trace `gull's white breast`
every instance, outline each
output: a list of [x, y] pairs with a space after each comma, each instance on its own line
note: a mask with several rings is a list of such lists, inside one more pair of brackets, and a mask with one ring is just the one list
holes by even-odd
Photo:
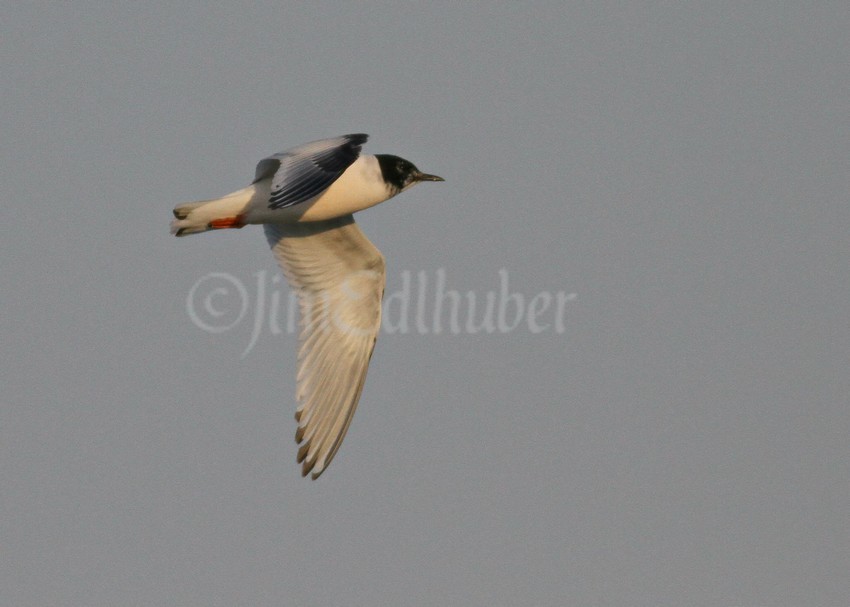
[[344, 216], [376, 205], [390, 198], [393, 193], [384, 181], [377, 157], [370, 155], [362, 155], [347, 168], [339, 178], [320, 194], [310, 200], [282, 209], [269, 209], [271, 178], [262, 180], [252, 185], [251, 199], [246, 212], [245, 222], [249, 224], [308, 221], [321, 221]]

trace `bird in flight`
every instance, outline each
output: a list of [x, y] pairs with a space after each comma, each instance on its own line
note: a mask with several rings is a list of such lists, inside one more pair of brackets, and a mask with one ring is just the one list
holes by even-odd
[[301, 313], [296, 396], [298, 403], [296, 441], [300, 445], [296, 460], [302, 464], [302, 474], [318, 478], [337, 453], [358, 404], [381, 322], [381, 305], [385, 282], [385, 260], [380, 252], [357, 227], [352, 214], [385, 201], [423, 181], [445, 181], [440, 177], [419, 171], [412, 163], [395, 155], [361, 155], [361, 148], [368, 138], [366, 134], [352, 134], [307, 143], [259, 161], [252, 184], [220, 198], [177, 205], [170, 231], [178, 237], [212, 230], [242, 227], [249, 224], [264, 224], [265, 236], [291, 288], [297, 293]]

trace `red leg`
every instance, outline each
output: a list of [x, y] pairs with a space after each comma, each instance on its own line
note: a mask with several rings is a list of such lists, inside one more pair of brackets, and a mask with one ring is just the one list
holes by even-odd
[[244, 215], [241, 214], [234, 217], [228, 217], [214, 220], [209, 223], [210, 229], [222, 229], [233, 228], [237, 229], [245, 226]]

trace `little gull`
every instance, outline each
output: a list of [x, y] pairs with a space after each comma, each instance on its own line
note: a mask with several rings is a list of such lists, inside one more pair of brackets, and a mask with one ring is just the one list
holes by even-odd
[[300, 445], [296, 461], [302, 464], [302, 474], [318, 478], [337, 453], [357, 406], [381, 322], [381, 304], [385, 282], [384, 257], [359, 229], [351, 214], [381, 203], [423, 181], [444, 181], [441, 177], [420, 172], [412, 163], [395, 155], [361, 155], [361, 148], [368, 138], [366, 134], [352, 134], [307, 143], [259, 161], [252, 185], [220, 198], [178, 205], [173, 212], [172, 233], [179, 237], [215, 229], [240, 228], [249, 224], [263, 224], [267, 240], [291, 287], [297, 292], [301, 312], [296, 397], [298, 403], [296, 440]]

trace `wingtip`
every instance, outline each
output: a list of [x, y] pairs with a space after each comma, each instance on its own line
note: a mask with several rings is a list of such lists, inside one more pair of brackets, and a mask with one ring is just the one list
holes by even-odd
[[359, 133], [349, 134], [344, 136], [351, 143], [358, 146], [365, 144], [369, 138], [369, 134]]
[[304, 477], [308, 473], [310, 473], [311, 480], [315, 480], [319, 478], [325, 470], [326, 466], [324, 462], [318, 462], [314, 461], [306, 472], [302, 471]]
[[301, 471], [302, 477], [306, 477], [310, 475], [311, 480], [315, 480], [319, 478], [325, 469], [324, 465], [317, 466], [315, 460], [305, 460], [302, 464], [302, 469]]

